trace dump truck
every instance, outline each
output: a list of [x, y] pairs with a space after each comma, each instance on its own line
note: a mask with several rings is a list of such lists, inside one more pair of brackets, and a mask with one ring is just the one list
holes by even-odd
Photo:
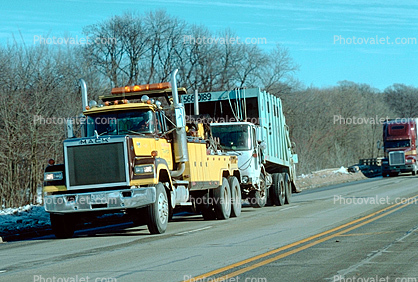
[[186, 88], [177, 88], [176, 79], [176, 69], [171, 76], [171, 83], [160, 83], [113, 88], [110, 94], [99, 97], [102, 102], [91, 101], [87, 104], [87, 88], [84, 81], [80, 79], [83, 108], [80, 136], [76, 136], [74, 122], [67, 123], [68, 138], [63, 142], [63, 164], [50, 165], [45, 169], [43, 186], [45, 210], [50, 213], [52, 229], [57, 238], [65, 238], [72, 237], [76, 228], [77, 219], [84, 215], [126, 212], [142, 223], [146, 224], [151, 234], [163, 234], [176, 207], [188, 206], [201, 213], [205, 219], [226, 219], [232, 216], [239, 216], [241, 209], [241, 202], [237, 203], [235, 191], [241, 180], [237, 157], [224, 153], [211, 154], [207, 149], [207, 141], [203, 138], [205, 134], [203, 125], [198, 125], [197, 131], [190, 135], [186, 130], [184, 106], [179, 102], [179, 93], [186, 94]]
[[292, 192], [300, 192], [295, 185], [295, 165], [298, 161], [297, 155], [293, 151], [293, 145], [289, 136], [289, 129], [286, 123], [280, 98], [258, 88], [238, 89], [227, 91], [208, 92], [182, 95], [181, 100], [185, 105], [188, 116], [196, 120], [203, 119], [209, 124], [214, 142], [220, 149], [238, 157], [238, 166], [241, 173], [241, 181], [240, 185], [242, 197], [248, 200], [253, 207], [262, 207], [267, 204], [280, 206], [291, 202]]
[[383, 139], [384, 159], [382, 159], [382, 176], [384, 177], [397, 175], [404, 172], [410, 172], [414, 175], [416, 175], [418, 170], [417, 159], [417, 131], [418, 119], [414, 118], [405, 118], [401, 119], [388, 120], [383, 123]]

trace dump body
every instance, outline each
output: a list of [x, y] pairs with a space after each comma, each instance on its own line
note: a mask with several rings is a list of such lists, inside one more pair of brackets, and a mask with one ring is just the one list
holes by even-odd
[[[257, 126], [257, 141], [262, 141], [266, 144], [263, 152], [266, 170], [272, 173], [277, 172], [281, 169], [290, 169], [298, 160], [297, 155], [292, 152], [292, 145], [290, 140], [289, 133], [282, 107], [281, 99], [257, 88], [245, 89], [226, 91], [211, 92], [199, 93], [199, 106], [200, 115], [210, 115], [209, 120], [214, 123], [233, 123], [245, 121], [253, 124]], [[186, 105], [186, 113], [191, 114], [193, 110], [194, 94], [188, 94], [186, 95], [181, 95], [181, 101]]]
[[384, 158], [382, 161], [382, 173], [383, 177], [396, 175], [402, 172], [411, 172], [414, 176], [418, 170], [417, 163], [417, 152], [416, 148], [418, 119], [413, 119], [399, 119], [386, 121], [383, 126]]
[[[196, 95], [182, 95], [181, 100], [186, 106], [186, 113], [190, 114], [197, 111], [195, 100], [198, 100], [198, 108], [199, 114], [191, 117], [189, 124], [202, 117], [210, 126], [212, 137], [216, 145], [229, 154], [238, 156], [238, 165], [241, 175], [241, 190], [243, 197], [255, 202], [254, 207], [262, 207], [269, 196], [275, 200], [276, 205], [290, 202], [291, 191], [298, 192], [295, 183], [295, 165], [298, 161], [297, 155], [292, 152], [292, 146], [280, 99], [258, 88], [202, 93]], [[269, 190], [270, 186], [274, 188]]]

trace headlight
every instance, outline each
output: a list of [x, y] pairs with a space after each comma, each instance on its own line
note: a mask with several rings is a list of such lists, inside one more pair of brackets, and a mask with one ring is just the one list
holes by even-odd
[[153, 173], [154, 171], [154, 165], [136, 165], [134, 168], [134, 173], [137, 174], [142, 174]]
[[242, 182], [243, 184], [247, 184], [249, 181], [249, 177], [247, 176], [243, 176], [242, 178]]
[[406, 159], [406, 163], [413, 163], [414, 161], [414, 159]]
[[48, 172], [44, 173], [44, 181], [49, 181], [62, 180], [63, 178], [63, 173], [61, 172]]

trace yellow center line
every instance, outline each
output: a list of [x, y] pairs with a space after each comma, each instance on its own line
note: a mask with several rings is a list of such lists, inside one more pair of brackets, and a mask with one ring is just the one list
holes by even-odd
[[[188, 282], [201, 280], [246, 264], [294, 247], [321, 237], [355, 224], [364, 220], [364, 222], [329, 236], [323, 238], [303, 246], [287, 252], [275, 257], [242, 269], [220, 278], [228, 279], [263, 265], [298, 252], [350, 231], [382, 217], [390, 214], [411, 204], [412, 204], [412, 199], [418, 197], [416, 194], [415, 196], [408, 198], [405, 204], [405, 201], [397, 203], [383, 209], [340, 226], [309, 237], [305, 239], [296, 242], [250, 258], [215, 270], [184, 281], [184, 282]], [[403, 205], [387, 213], [383, 213], [393, 208], [403, 204]], [[375, 216], [375, 218], [370, 218]]]
[[294, 254], [311, 247], [329, 240], [336, 237], [367, 224], [376, 220], [380, 218], [388, 215], [407, 206], [411, 204], [411, 203], [404, 206], [401, 206], [389, 212], [363, 222], [334, 234], [328, 236], [312, 242], [303, 246], [281, 254], [272, 258], [264, 260], [260, 262], [229, 274], [225, 276], [220, 277], [218, 281], [225, 281], [226, 279], [234, 277], [259, 267], [263, 266], [272, 262], [288, 256]]

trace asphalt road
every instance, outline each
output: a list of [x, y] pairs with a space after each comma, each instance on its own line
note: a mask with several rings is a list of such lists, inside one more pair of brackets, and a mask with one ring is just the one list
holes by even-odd
[[0, 244], [0, 281], [84, 282], [89, 281], [211, 281], [243, 281], [247, 282], [282, 281], [418, 281], [418, 199], [413, 197], [418, 195], [418, 177], [403, 176], [393, 178], [377, 178], [355, 183], [314, 189], [294, 196], [292, 204], [281, 207], [266, 207], [262, 209], [244, 208], [241, 217], [220, 221], [205, 221], [199, 216], [184, 215], [175, 217], [164, 235], [149, 235], [146, 227], [126, 224], [76, 232], [75, 238], [60, 241], [50, 236]]

